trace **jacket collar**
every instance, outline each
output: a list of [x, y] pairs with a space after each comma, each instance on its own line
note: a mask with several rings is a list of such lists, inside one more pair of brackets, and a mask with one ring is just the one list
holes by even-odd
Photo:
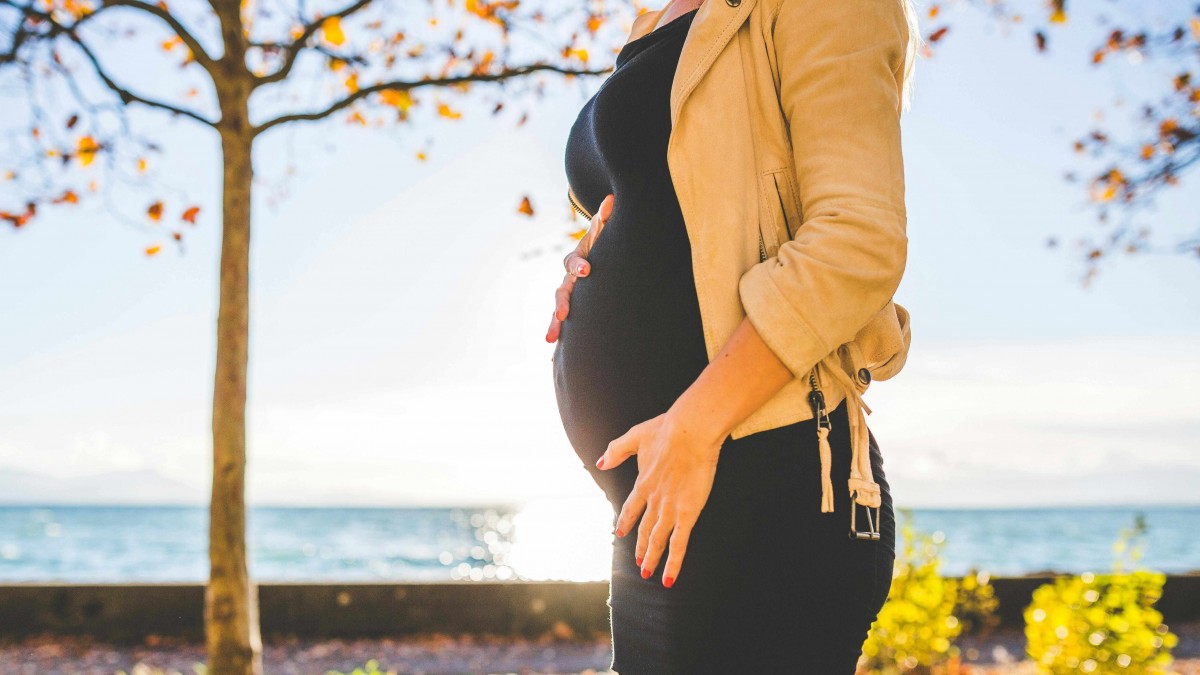
[[672, 127], [676, 122], [683, 104], [723, 49], [748, 17], [758, 0], [705, 0], [694, 17], [682, 49], [672, 86], [670, 103]]

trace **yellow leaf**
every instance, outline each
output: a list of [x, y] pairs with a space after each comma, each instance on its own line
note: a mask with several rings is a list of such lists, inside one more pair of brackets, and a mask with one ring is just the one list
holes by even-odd
[[422, 161], [426, 161], [427, 157], [426, 153], [423, 151], [419, 151], [416, 156], [418, 160]]
[[462, 114], [451, 109], [447, 103], [439, 103], [438, 108], [438, 115], [452, 119], [458, 119], [462, 117]]
[[395, 107], [406, 112], [411, 108], [414, 102], [409, 91], [405, 90], [385, 90], [380, 93], [381, 98], [384, 103]]
[[145, 158], [138, 158], [137, 168], [139, 172], [144, 173], [147, 169], [147, 162]]
[[335, 45], [340, 45], [344, 43], [345, 37], [339, 17], [334, 16], [327, 19], [322, 23], [322, 28], [325, 40]]
[[77, 143], [77, 155], [82, 166], [86, 166], [90, 165], [94, 159], [96, 153], [100, 148], [92, 136], [82, 136]]
[[345, 85], [350, 92], [354, 93], [358, 91], [359, 89], [356, 73], [352, 73], [345, 81]]
[[1065, 12], [1062, 7], [1056, 7], [1050, 18], [1050, 23], [1066, 23], [1067, 17]]
[[150, 245], [145, 250], [145, 254], [148, 256], [153, 256], [157, 254], [161, 251], [161, 245]]
[[587, 228], [582, 228], [574, 232], [571, 232], [569, 236], [574, 239], [579, 240], [583, 238], [587, 233]]

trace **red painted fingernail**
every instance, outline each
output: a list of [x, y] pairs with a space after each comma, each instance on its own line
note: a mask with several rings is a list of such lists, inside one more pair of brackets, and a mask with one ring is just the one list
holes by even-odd
[[642, 569], [641, 571], [641, 575], [643, 579], [649, 578], [652, 574], [651, 570], [646, 569]]
[[635, 559], [636, 565], [641, 566], [643, 560], [643, 556], [637, 556]]
[[619, 537], [623, 537], [625, 533], [619, 528], [617, 528], [616, 531], [616, 535]]
[[596, 465], [599, 468], [603, 468], [604, 464], [604, 460], [603, 456], [597, 460]]
[[668, 576], [663, 578], [664, 587], [670, 588], [673, 584], [675, 580], [674, 577]]

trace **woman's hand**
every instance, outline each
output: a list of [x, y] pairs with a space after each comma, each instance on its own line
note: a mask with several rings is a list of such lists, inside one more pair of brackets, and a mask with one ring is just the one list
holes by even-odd
[[642, 578], [649, 578], [657, 566], [669, 540], [670, 552], [663, 573], [663, 586], [670, 587], [678, 576], [692, 529], [711, 492], [717, 467], [718, 456], [724, 440], [674, 407], [668, 412], [634, 426], [625, 434], [611, 442], [596, 464], [601, 469], [610, 469], [619, 465], [631, 455], [637, 455], [639, 474], [617, 520], [616, 532], [619, 537], [630, 530], [641, 514], [635, 560], [642, 568]]
[[602, 202], [596, 214], [592, 217], [588, 230], [577, 246], [563, 261], [567, 271], [562, 283], [555, 293], [556, 307], [546, 337], [547, 342], [554, 342], [558, 339], [562, 322], [567, 316], [569, 308], [569, 299], [577, 278], [587, 276], [590, 271], [590, 263], [585, 259], [610, 216], [615, 195], [609, 194]]

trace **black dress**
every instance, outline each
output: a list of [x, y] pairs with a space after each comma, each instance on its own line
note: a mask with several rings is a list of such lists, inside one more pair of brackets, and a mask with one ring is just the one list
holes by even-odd
[[[820, 513], [820, 468], [815, 422], [807, 420], [723, 442], [712, 491], [692, 532], [679, 577], [671, 589], [661, 585], [667, 550], [650, 579], [643, 579], [634, 558], [636, 530], [614, 540], [610, 597], [614, 670], [624, 675], [686, 673], [812, 673], [816, 675], [851, 675], [870, 626], [888, 594], [895, 555], [895, 529], [891, 498], [874, 435], [869, 436], [873, 474], [882, 491], [880, 541], [858, 541], [848, 538], [850, 497], [840, 489], [834, 513]], [[566, 150], [567, 180], [585, 209], [594, 214], [607, 194], [615, 194], [614, 210], [589, 254], [590, 275], [577, 279], [553, 357], [555, 392], [569, 442], [613, 507], [614, 523], [637, 478], [636, 456], [607, 471], [593, 466], [612, 439], [667, 410], [708, 364], [694, 282], [689, 239], [668, 169], [666, 153], [670, 131], [669, 94], [682, 46], [696, 9], [627, 44], [617, 57], [615, 70], [582, 109], [569, 134]], [[845, 402], [830, 412], [833, 484], [844, 487], [849, 474], [851, 452]]]

